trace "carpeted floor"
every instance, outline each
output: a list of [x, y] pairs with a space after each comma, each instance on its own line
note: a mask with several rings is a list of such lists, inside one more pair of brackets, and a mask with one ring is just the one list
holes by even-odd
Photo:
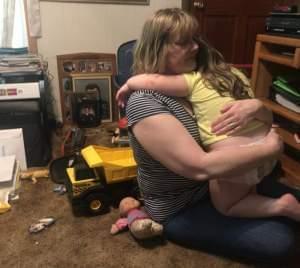
[[[255, 267], [241, 264], [225, 259], [209, 255], [202, 252], [186, 249], [171, 243], [158, 240], [150, 244], [142, 245], [136, 242], [127, 231], [112, 237], [109, 232], [111, 224], [119, 217], [116, 208], [107, 214], [94, 217], [75, 217], [72, 212], [66, 195], [60, 195], [52, 191], [54, 185], [50, 179], [40, 179], [34, 184], [28, 180], [22, 182], [19, 200], [13, 203], [11, 211], [0, 216], [0, 267], [5, 268], [20, 267], [56, 267], [60, 268], [69, 267], [186, 267]], [[37, 234], [29, 234], [28, 227], [39, 219], [47, 216], [53, 216], [56, 220], [55, 224]]]
[[[52, 190], [55, 184], [50, 179], [40, 178], [35, 184], [30, 180], [23, 180], [20, 189], [19, 200], [12, 202], [12, 209], [8, 212], [0, 215], [0, 268], [55, 267], [59, 268], [70, 267], [179, 267], [207, 267], [211, 268], [232, 267], [238, 268], [247, 267], [259, 267], [259, 266], [243, 264], [238, 262], [212, 255], [199, 251], [184, 248], [167, 241], [157, 240], [142, 244], [134, 240], [127, 231], [112, 237], [109, 232], [111, 224], [118, 218], [118, 211], [112, 208], [111, 212], [104, 215], [93, 217], [74, 217], [66, 194], [60, 195]], [[57, 220], [53, 225], [39, 233], [31, 234], [28, 230], [29, 226], [41, 218], [53, 216]], [[110, 143], [109, 131], [97, 130], [89, 133], [93, 144], [98, 143], [106, 146]], [[284, 267], [299, 267], [296, 261], [294, 265], [288, 264]], [[93, 140], [95, 136], [103, 138], [98, 141]]]

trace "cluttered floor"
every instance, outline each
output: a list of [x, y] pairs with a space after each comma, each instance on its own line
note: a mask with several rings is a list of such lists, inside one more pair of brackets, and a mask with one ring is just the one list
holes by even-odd
[[[86, 267], [175, 267], [259, 267], [259, 266], [244, 264], [224, 258], [212, 255], [199, 251], [187, 249], [159, 238], [145, 243], [138, 243], [127, 231], [114, 236], [110, 234], [111, 224], [115, 222], [118, 217], [118, 210], [114, 208], [107, 214], [91, 217], [73, 215], [68, 198], [65, 193], [54, 190], [57, 185], [49, 178], [42, 177], [34, 179], [22, 179], [19, 191], [19, 199], [12, 201], [10, 210], [0, 215], [0, 267], [6, 268], [17, 267]], [[111, 147], [111, 137], [113, 126], [91, 129], [86, 133], [89, 144], [97, 144]], [[34, 233], [29, 232], [29, 227], [44, 218], [54, 219], [54, 223], [50, 224], [40, 232]], [[61, 148], [61, 137], [56, 137], [53, 149], [53, 156], [58, 158]], [[299, 257], [298, 260], [292, 260], [286, 267], [299, 267]]]

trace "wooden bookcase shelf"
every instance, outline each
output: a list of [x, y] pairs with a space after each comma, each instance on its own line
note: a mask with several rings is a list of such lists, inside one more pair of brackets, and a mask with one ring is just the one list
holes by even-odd
[[281, 158], [281, 161], [284, 172], [284, 178], [294, 186], [300, 187], [300, 159], [296, 155], [300, 155], [300, 144], [296, 143], [294, 136], [287, 124], [299, 126], [300, 124], [300, 113], [295, 112], [273, 101], [270, 97], [272, 94], [271, 90], [272, 81], [276, 76], [286, 74], [290, 72], [299, 72], [299, 78], [300, 76], [300, 39], [277, 36], [258, 34], [256, 40], [255, 51], [252, 74], [251, 83], [256, 96], [262, 100], [266, 106], [276, 114], [285, 119], [288, 123], [278, 128], [278, 132], [286, 145], [291, 148], [296, 152], [294, 156], [285, 151]]
[[292, 185], [298, 188], [300, 188], [300, 181], [299, 166], [299, 162], [298, 162], [294, 159], [284, 154], [281, 157], [281, 159], [283, 170], [285, 174], [285, 179]]
[[260, 59], [284, 65], [292, 67], [295, 67], [294, 62], [294, 60], [290, 57], [289, 56], [273, 55], [265, 53], [260, 53], [259, 58], [260, 56]]
[[269, 99], [261, 99], [267, 107], [273, 111], [273, 113], [279, 114], [280, 115], [286, 118], [291, 121], [295, 122], [298, 124], [300, 124], [300, 114], [290, 110], [274, 102]]
[[[278, 132], [285, 142], [285, 143], [294, 148], [300, 151], [300, 144], [295, 142], [294, 136], [293, 133], [292, 133], [287, 130], [283, 128], [280, 128], [280, 126], [277, 130]], [[299, 174], [300, 176], [300, 173]]]

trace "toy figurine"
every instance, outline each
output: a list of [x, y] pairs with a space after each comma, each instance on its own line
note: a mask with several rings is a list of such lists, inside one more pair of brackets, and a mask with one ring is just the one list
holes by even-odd
[[123, 230], [124, 230], [128, 227], [132, 235], [137, 239], [144, 239], [151, 238], [157, 236], [162, 235], [163, 231], [163, 226], [157, 222], [153, 221], [145, 211], [141, 209], [141, 205], [139, 201], [131, 197], [126, 197], [121, 200], [119, 207], [121, 217], [117, 221], [117, 222], [112, 225], [111, 230], [111, 234], [116, 234]]
[[129, 146], [128, 129], [128, 121], [126, 117], [122, 117], [118, 122], [118, 126], [115, 130], [113, 134], [112, 140], [112, 144], [122, 145], [127, 146]]
[[36, 183], [38, 178], [48, 178], [49, 176], [49, 170], [48, 168], [45, 168], [41, 169], [33, 169], [35, 170], [29, 169], [25, 171], [21, 171], [20, 176], [21, 179], [31, 179], [33, 183]]

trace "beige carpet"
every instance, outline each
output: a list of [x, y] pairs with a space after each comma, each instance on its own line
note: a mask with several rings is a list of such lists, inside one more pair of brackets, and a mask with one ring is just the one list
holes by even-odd
[[[184, 248], [167, 241], [156, 240], [145, 244], [138, 244], [127, 231], [112, 237], [109, 232], [111, 224], [118, 218], [118, 211], [113, 209], [107, 214], [94, 217], [75, 217], [72, 213], [70, 205], [66, 194], [61, 196], [53, 191], [54, 183], [49, 179], [38, 179], [36, 184], [29, 180], [23, 180], [21, 185], [19, 199], [12, 204], [12, 209], [7, 213], [0, 215], [0, 268], [34, 268], [55, 267], [59, 268], [117, 267], [185, 267], [193, 268], [206, 267], [212, 268], [231, 267], [239, 268], [246, 267], [260, 267], [252, 265], [248, 265], [198, 251]], [[110, 128], [92, 129], [88, 131], [89, 141], [93, 144], [110, 145]], [[56, 220], [55, 224], [39, 233], [29, 234], [28, 227], [39, 219], [47, 216], [53, 216]], [[299, 261], [294, 261], [295, 265], [287, 264], [287, 267], [299, 267]], [[58, 149], [55, 154], [60, 154]]]
[[[50, 179], [39, 179], [36, 185], [28, 180], [22, 182], [19, 200], [14, 202], [10, 211], [0, 216], [0, 268], [52, 267], [140, 267], [252, 267], [201, 252], [180, 247], [170, 242], [158, 241], [145, 245], [141, 245], [134, 240], [127, 231], [112, 237], [109, 232], [111, 224], [119, 217], [116, 208], [107, 214], [94, 217], [76, 217], [72, 214], [70, 205], [66, 195], [60, 195], [52, 191], [54, 185]], [[56, 220], [55, 224], [39, 233], [29, 234], [28, 227], [39, 219], [47, 216], [53, 216]]]

